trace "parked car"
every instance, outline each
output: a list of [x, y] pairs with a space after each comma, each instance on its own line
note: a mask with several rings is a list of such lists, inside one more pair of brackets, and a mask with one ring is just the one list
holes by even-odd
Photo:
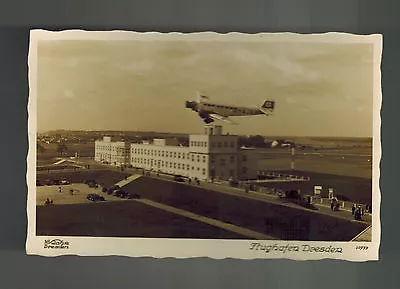
[[86, 180], [85, 183], [86, 184], [91, 188], [95, 188], [97, 185], [96, 181], [94, 180]]
[[64, 179], [62, 180], [61, 180], [60, 184], [62, 185], [66, 185], [70, 184], [70, 181], [69, 181], [65, 179]]
[[230, 180], [229, 182], [230, 186], [234, 187], [238, 187], [239, 183], [237, 180]]
[[174, 177], [174, 181], [181, 182], [185, 182], [185, 180], [182, 176], [176, 175]]
[[97, 201], [105, 201], [104, 197], [96, 194], [88, 194], [87, 197], [87, 199], [94, 202]]

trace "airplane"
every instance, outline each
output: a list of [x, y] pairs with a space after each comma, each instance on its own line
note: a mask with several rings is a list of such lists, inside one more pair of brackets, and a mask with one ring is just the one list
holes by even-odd
[[231, 116], [239, 116], [262, 115], [271, 115], [274, 109], [275, 105], [275, 101], [269, 100], [265, 100], [262, 106], [258, 108], [244, 107], [235, 106], [233, 105], [219, 104], [211, 102], [209, 97], [202, 95], [198, 93], [196, 101], [186, 101], [185, 104], [186, 108], [192, 109], [193, 111], [197, 112], [204, 122], [208, 124], [213, 122], [216, 120], [224, 121], [233, 124], [238, 124], [229, 118]]

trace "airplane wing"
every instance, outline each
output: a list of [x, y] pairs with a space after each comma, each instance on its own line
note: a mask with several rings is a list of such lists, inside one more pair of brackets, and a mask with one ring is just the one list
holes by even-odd
[[238, 124], [227, 117], [217, 114], [213, 113], [215, 114], [209, 114], [210, 117], [216, 120], [224, 121], [229, 123], [232, 124]]

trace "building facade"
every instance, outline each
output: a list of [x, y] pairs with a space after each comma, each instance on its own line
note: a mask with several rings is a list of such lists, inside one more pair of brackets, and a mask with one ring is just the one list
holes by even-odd
[[103, 140], [95, 141], [95, 160], [103, 163], [121, 166], [129, 165], [130, 161], [130, 147], [129, 143], [123, 142], [124, 141], [113, 142], [110, 137], [103, 137]]
[[211, 125], [206, 125], [204, 134], [194, 134], [189, 136], [189, 146], [180, 146], [167, 139], [155, 139], [151, 142], [134, 143], [130, 144], [122, 142], [112, 142], [110, 138], [105, 138], [101, 141], [96, 141], [95, 150], [95, 161], [106, 162], [116, 165], [128, 164], [136, 168], [141, 168], [157, 172], [183, 176], [203, 180], [232, 180], [256, 178], [257, 168], [257, 162], [256, 151], [253, 149], [244, 149], [239, 147], [239, 137], [235, 135], [223, 134], [221, 126]]

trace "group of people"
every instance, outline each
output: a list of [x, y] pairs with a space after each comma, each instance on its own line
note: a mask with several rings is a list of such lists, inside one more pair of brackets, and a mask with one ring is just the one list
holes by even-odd
[[354, 215], [355, 220], [361, 220], [364, 215], [366, 212], [371, 213], [372, 213], [372, 206], [368, 204], [365, 207], [365, 209], [360, 205], [353, 204], [352, 209], [352, 215]]
[[[200, 185], [200, 181], [196, 176], [193, 181], [195, 183], [193, 184]], [[190, 177], [188, 180], [189, 184], [193, 183], [192, 182], [192, 180]]]
[[337, 198], [336, 197], [332, 197], [331, 200], [331, 210], [334, 211], [338, 211], [339, 209], [339, 202]]
[[45, 202], [45, 205], [52, 205], [53, 204], [53, 200], [50, 200], [48, 197]]

